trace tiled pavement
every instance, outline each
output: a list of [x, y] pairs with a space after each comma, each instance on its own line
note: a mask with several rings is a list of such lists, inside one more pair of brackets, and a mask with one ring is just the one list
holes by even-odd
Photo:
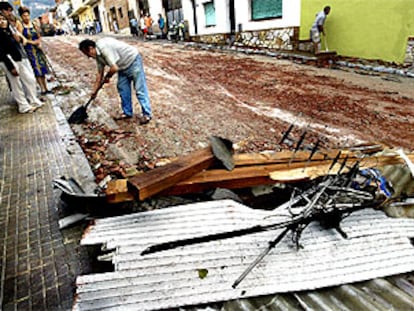
[[77, 275], [86, 273], [91, 270], [86, 251], [79, 246], [81, 228], [77, 227], [60, 231], [58, 227], [58, 218], [60, 202], [60, 192], [52, 187], [52, 180], [57, 177], [66, 176], [74, 177], [79, 181], [93, 185], [93, 176], [86, 160], [74, 140], [73, 135], [57, 103], [59, 99], [53, 96], [48, 100], [46, 105], [32, 114], [18, 114], [4, 77], [0, 71], [0, 251], [1, 279], [0, 310], [70, 310], [72, 306], [75, 279]]

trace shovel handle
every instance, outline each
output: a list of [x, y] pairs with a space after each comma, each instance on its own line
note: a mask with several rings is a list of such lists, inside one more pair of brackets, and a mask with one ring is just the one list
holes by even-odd
[[94, 99], [97, 95], [99, 91], [100, 91], [104, 84], [106, 79], [107, 79], [109, 74], [107, 73], [103, 79], [101, 81], [98, 87], [94, 93], [92, 95], [88, 101], [84, 106], [86, 109], [89, 105]]

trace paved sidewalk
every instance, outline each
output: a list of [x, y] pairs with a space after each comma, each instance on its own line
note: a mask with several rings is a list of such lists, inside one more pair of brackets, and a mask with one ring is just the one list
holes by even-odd
[[57, 105], [58, 99], [52, 96], [46, 105], [32, 114], [18, 114], [4, 77], [0, 71], [0, 225], [1, 275], [0, 310], [70, 310], [72, 306], [75, 279], [77, 275], [89, 273], [90, 269], [86, 250], [79, 246], [79, 239], [82, 232], [81, 228], [77, 227], [60, 231], [58, 227], [59, 201], [60, 192], [52, 187], [52, 180], [62, 176], [74, 177], [82, 183], [88, 183], [90, 188], [93, 183], [93, 175], [60, 109]]

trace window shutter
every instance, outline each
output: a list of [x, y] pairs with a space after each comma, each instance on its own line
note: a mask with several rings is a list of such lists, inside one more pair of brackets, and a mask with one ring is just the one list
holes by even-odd
[[269, 18], [282, 17], [282, 6], [283, 0], [252, 0], [252, 18], [253, 20], [264, 19]]

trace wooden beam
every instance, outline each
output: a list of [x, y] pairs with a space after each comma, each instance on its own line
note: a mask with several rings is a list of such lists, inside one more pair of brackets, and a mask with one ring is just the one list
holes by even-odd
[[[310, 156], [310, 151], [299, 151], [295, 153], [292, 151], [279, 151], [281, 152], [267, 153], [251, 153], [237, 154], [233, 155], [234, 161], [236, 167], [244, 166], [261, 165], [272, 164], [285, 163], [285, 164], [291, 161], [292, 163], [296, 162], [300, 162], [307, 161]], [[318, 160], [326, 160], [335, 158], [339, 151], [328, 151], [323, 153], [315, 153], [312, 158], [313, 161]], [[345, 158], [348, 154], [348, 157], [357, 157], [356, 153], [354, 153], [347, 151], [341, 151], [340, 158]]]
[[176, 160], [162, 167], [159, 167], [142, 174], [137, 175], [129, 179], [127, 184], [129, 192], [138, 200], [143, 200], [156, 194], [208, 168], [215, 162], [215, 158], [210, 147], [208, 147], [179, 158]]
[[[263, 153], [252, 153], [234, 154], [233, 157], [236, 167], [250, 165], [275, 164], [279, 163], [298, 162], [308, 161], [311, 153], [310, 151], [299, 151], [295, 153], [293, 151], [285, 150], [284, 151]], [[361, 157], [361, 155], [371, 154], [382, 151], [384, 149], [384, 145], [380, 143], [372, 143], [370, 144], [353, 146], [346, 149], [341, 149], [319, 150], [312, 156], [312, 160], [332, 160], [341, 152], [339, 159], [346, 157], [351, 158]]]
[[[307, 161], [299, 162], [294, 162], [289, 165], [285, 163], [277, 164], [237, 167], [231, 171], [227, 171], [222, 169], [208, 170], [199, 173], [186, 180], [183, 181], [160, 193], [160, 195], [175, 195], [199, 192], [220, 187], [221, 188], [234, 189], [281, 182], [286, 183], [300, 181], [315, 177], [315, 172], [327, 171], [333, 160], [322, 160], [320, 161], [314, 161], [307, 163]], [[364, 159], [348, 158], [347, 165], [351, 167], [357, 160], [361, 161], [360, 167], [378, 167], [396, 164], [405, 164], [404, 160], [394, 154], [390, 156], [371, 156]], [[407, 156], [414, 162], [414, 155], [412, 154]], [[306, 171], [311, 172], [307, 176]]]
[[127, 180], [125, 179], [119, 179], [117, 180], [109, 181], [107, 185], [107, 187], [105, 191], [107, 203], [112, 204], [126, 202], [133, 201], [134, 199], [133, 195], [128, 191], [127, 184]]

